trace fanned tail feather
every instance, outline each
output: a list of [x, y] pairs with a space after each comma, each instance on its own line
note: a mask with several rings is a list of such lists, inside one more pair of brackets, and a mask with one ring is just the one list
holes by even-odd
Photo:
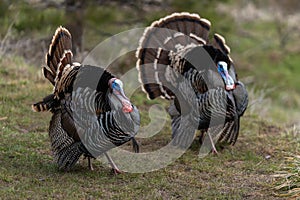
[[54, 94], [52, 94], [47, 96], [43, 99], [43, 100], [32, 105], [32, 110], [36, 112], [42, 112], [51, 110], [54, 106], [56, 102], [55, 97], [54, 99]]
[[79, 67], [81, 65], [78, 63], [71, 63], [71, 60], [73, 55], [71, 51], [70, 50], [66, 50], [63, 55], [58, 65], [57, 74], [55, 79], [54, 94], [58, 97], [60, 93], [65, 92], [72, 84], [75, 78], [78, 71], [79, 70], [74, 70], [75, 67]]
[[[53, 73], [54, 79], [54, 93], [57, 98], [59, 98], [59, 94], [66, 91], [72, 83], [76, 75], [77, 71], [76, 69], [74, 72], [73, 67], [81, 65], [78, 63], [72, 63], [73, 54], [71, 50], [72, 46], [71, 40], [71, 36], [67, 29], [63, 28], [64, 27], [59, 27], [56, 31], [55, 35], [53, 37], [51, 45], [50, 45], [48, 54], [46, 56], [46, 61], [47, 65], [51, 70], [51, 71], [56, 73]], [[44, 68], [44, 73], [46, 69], [48, 69]], [[46, 72], [49, 73], [50, 71]]]
[[171, 60], [169, 56], [171, 52], [177, 52], [189, 46], [204, 45], [208, 43], [209, 32], [211, 24], [208, 20], [202, 18], [198, 15], [184, 12], [182, 13], [175, 13], [152, 23], [151, 26], [146, 29], [140, 41], [139, 47], [136, 53], [136, 57], [138, 58], [137, 65], [139, 72], [140, 80], [143, 85], [143, 89], [148, 93], [148, 98], [153, 99], [159, 96], [168, 99], [175, 98], [172, 92], [162, 84], [166, 72], [167, 66], [170, 66]]
[[69, 64], [73, 63], [70, 56], [66, 57], [64, 52], [72, 49], [72, 39], [71, 35], [68, 30], [60, 26], [56, 31], [52, 39], [52, 41], [50, 45], [48, 53], [46, 54], [46, 58], [45, 58], [47, 66], [43, 67], [43, 73], [46, 79], [47, 78], [54, 86], [55, 84], [55, 79], [57, 72], [58, 67], [59, 67], [61, 62], [63, 61], [63, 66], [66, 66], [67, 62]]
[[67, 71], [68, 72], [72, 71], [69, 69], [73, 67], [72, 60], [73, 55], [71, 51], [72, 45], [72, 41], [71, 35], [68, 30], [61, 26], [57, 28], [57, 29], [52, 39], [52, 41], [49, 47], [49, 50], [47, 54], [45, 59], [46, 65], [42, 69], [45, 78], [49, 80], [54, 87], [54, 95], [50, 95], [44, 98], [43, 101], [38, 102], [32, 105], [32, 110], [38, 112], [51, 110], [55, 104], [55, 99], [57, 99], [59, 91], [64, 91], [68, 84], [65, 84], [65, 82], [69, 83], [71, 81], [65, 81], [69, 78], [63, 78], [68, 76], [69, 73], [63, 74]]
[[226, 54], [230, 54], [230, 47], [226, 45], [226, 42], [224, 37], [219, 34], [215, 33], [217, 34], [214, 34], [214, 36], [212, 44], [214, 47], [220, 50], [224, 53]]

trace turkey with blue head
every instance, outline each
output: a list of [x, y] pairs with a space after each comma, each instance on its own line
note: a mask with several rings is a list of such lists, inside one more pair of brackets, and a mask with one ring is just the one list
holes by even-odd
[[[145, 30], [136, 53], [137, 61], [137, 68], [139, 72], [139, 78], [143, 88], [150, 99], [161, 97], [170, 101], [169, 113], [172, 120], [172, 143], [186, 148], [190, 145], [195, 133], [194, 129], [202, 130], [202, 136], [207, 134], [210, 139], [212, 150], [216, 153], [215, 142], [234, 145], [238, 137], [240, 125], [240, 118], [244, 113], [248, 104], [248, 93], [243, 83], [238, 79], [233, 60], [229, 57], [230, 49], [226, 44], [225, 40], [220, 34], [214, 34], [211, 42], [209, 39], [209, 33], [211, 25], [210, 21], [201, 17], [197, 14], [185, 13], [175, 13], [155, 21]], [[181, 123], [187, 119], [189, 123]], [[184, 131], [189, 128], [191, 131]]]
[[101, 67], [80, 64], [72, 61], [72, 44], [71, 35], [67, 29], [60, 27], [55, 32], [46, 57], [46, 64], [43, 68], [44, 77], [49, 80], [54, 87], [52, 93], [39, 102], [32, 105], [33, 110], [38, 112], [43, 111], [51, 111], [52, 117], [49, 127], [49, 135], [54, 158], [59, 168], [69, 170], [76, 164], [81, 155], [87, 156], [89, 163], [89, 167], [92, 169], [90, 158], [95, 158], [103, 154], [106, 156], [115, 173], [121, 172], [106, 151], [121, 145], [132, 140], [135, 152], [139, 152], [139, 146], [134, 137], [139, 129], [140, 118], [138, 110], [125, 95], [122, 81]]

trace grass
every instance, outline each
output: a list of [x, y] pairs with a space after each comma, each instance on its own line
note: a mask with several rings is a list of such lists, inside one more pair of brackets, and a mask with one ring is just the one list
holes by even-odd
[[[188, 151], [181, 157], [169, 166], [153, 172], [137, 174], [131, 173], [124, 173], [117, 176], [111, 175], [110, 168], [98, 161], [94, 161], [95, 171], [89, 171], [86, 160], [80, 160], [73, 171], [67, 172], [59, 171], [52, 160], [49, 141], [47, 133], [47, 128], [51, 113], [35, 113], [31, 112], [30, 104], [52, 91], [49, 83], [40, 78], [40, 69], [29, 66], [18, 57], [9, 57], [1, 60], [1, 65], [0, 116], [0, 198], [11, 199], [41, 199], [45, 198], [68, 199], [168, 199], [273, 199], [280, 198], [274, 188], [274, 175], [284, 163], [285, 152], [292, 152], [296, 154], [297, 142], [294, 135], [285, 133], [284, 129], [280, 128], [247, 113], [242, 122], [240, 136], [236, 145], [221, 150], [219, 155], [209, 155], [200, 160], [198, 156], [200, 146], [196, 140]], [[169, 121], [166, 128], [159, 134], [147, 139], [138, 139], [142, 145], [142, 152], [146, 152], [161, 148], [170, 141], [170, 134]], [[133, 98], [133, 102], [138, 105], [144, 119], [143, 124], [148, 122], [147, 113], [151, 104], [142, 93], [138, 92]], [[165, 102], [161, 105], [166, 106]]]
[[[280, 170], [276, 172], [273, 176], [276, 178], [277, 182], [275, 188], [277, 191], [278, 196], [284, 197], [288, 197], [297, 199], [300, 198], [300, 177], [299, 179], [300, 171], [300, 157], [298, 152], [298, 154], [294, 154], [290, 152], [286, 152], [285, 155], [284, 162]], [[298, 145], [297, 148], [299, 148], [299, 129], [295, 126], [287, 130], [286, 134], [296, 136], [296, 138], [295, 139]]]
[[288, 155], [285, 159], [285, 165], [282, 170], [277, 172], [274, 176], [276, 178], [280, 180], [278, 184], [275, 188], [277, 190], [278, 196], [284, 197], [299, 198], [300, 198], [300, 186], [299, 182], [300, 182], [299, 178], [299, 174], [300, 158], [298, 155], [288, 154]]
[[[41, 70], [24, 62], [23, 58], [4, 54], [0, 60], [0, 199], [167, 199], [276, 199], [289, 198], [294, 199], [300, 196], [299, 162], [299, 132], [297, 127], [299, 114], [297, 109], [300, 105], [300, 84], [298, 76], [299, 50], [296, 41], [300, 40], [293, 35], [282, 50], [280, 46], [275, 22], [252, 21], [233, 25], [233, 19], [227, 14], [216, 12], [214, 6], [208, 7], [211, 1], [201, 1], [203, 5], [191, 0], [189, 5], [176, 0], [172, 4], [171, 11], [182, 11], [197, 12], [203, 17], [210, 19], [212, 23], [212, 32], [217, 31], [225, 36], [232, 49], [232, 55], [237, 65], [238, 74], [247, 85], [251, 101], [250, 106], [242, 119], [239, 139], [234, 147], [228, 147], [220, 151], [219, 155], [209, 155], [200, 160], [198, 156], [200, 147], [197, 138], [184, 155], [166, 167], [156, 171], [145, 173], [125, 173], [115, 176], [110, 173], [110, 168], [99, 161], [94, 161], [94, 172], [88, 169], [86, 160], [81, 160], [71, 172], [60, 172], [53, 162], [47, 132], [51, 113], [32, 113], [30, 106], [52, 91], [51, 85], [42, 78]], [[9, 5], [1, 6], [4, 12], [0, 13], [0, 23], [3, 27], [0, 32], [0, 38], [4, 37], [9, 26], [13, 24], [10, 37], [15, 38], [33, 36], [40, 37], [53, 32], [56, 26], [64, 21], [63, 11], [49, 10], [31, 13], [32, 9], [28, 5], [21, 9], [13, 6], [8, 10]], [[97, 12], [90, 12], [86, 15], [87, 27], [105, 27], [105, 32], [113, 34], [132, 27], [140, 27], [141, 24], [126, 24], [115, 26], [126, 17], [135, 19], [139, 16], [129, 10], [117, 12], [118, 8], [114, 6], [110, 8], [97, 8]], [[150, 152], [166, 145], [170, 140], [170, 120], [168, 119], [162, 131], [151, 138], [139, 139], [142, 152]], [[132, 97], [132, 102], [140, 108], [143, 126], [150, 122], [149, 109], [154, 104], [159, 104], [166, 108], [168, 103], [162, 100], [151, 101], [146, 99], [146, 95], [138, 90]], [[89, 48], [102, 38], [96, 33], [98, 29], [91, 30], [87, 28], [85, 33], [85, 45]], [[170, 12], [158, 10], [146, 14], [144, 21], [146, 25]], [[127, 66], [134, 66], [134, 62], [125, 59]], [[113, 69], [122, 72], [127, 71], [125, 66], [120, 69]], [[13, 18], [17, 10], [19, 17]], [[47, 26], [41, 25], [47, 20]]]

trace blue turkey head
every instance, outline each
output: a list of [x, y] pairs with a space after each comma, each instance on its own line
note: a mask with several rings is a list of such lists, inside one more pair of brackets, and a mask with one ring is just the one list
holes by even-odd
[[123, 89], [123, 84], [121, 80], [116, 78], [111, 78], [109, 82], [109, 85], [112, 90], [112, 94], [119, 100], [122, 105], [122, 108], [124, 112], [128, 113], [133, 111], [133, 107], [130, 101], [126, 96]]
[[235, 89], [235, 84], [233, 78], [229, 75], [228, 71], [228, 67], [227, 63], [223, 61], [219, 61], [217, 64], [217, 67], [218, 71], [225, 83], [225, 86], [226, 90], [231, 90]]

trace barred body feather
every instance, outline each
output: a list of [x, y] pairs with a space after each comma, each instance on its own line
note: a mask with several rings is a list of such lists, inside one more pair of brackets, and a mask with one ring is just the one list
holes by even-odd
[[[133, 110], [125, 114], [121, 108], [121, 102], [112, 102], [110, 97], [112, 93], [111, 82], [116, 79], [111, 73], [99, 67], [80, 64], [72, 61], [73, 56], [71, 50], [72, 46], [71, 39], [71, 35], [67, 29], [60, 27], [56, 30], [46, 56], [46, 66], [42, 68], [44, 76], [54, 86], [53, 93], [46, 97], [41, 101], [32, 105], [32, 109], [37, 112], [46, 111], [51, 111], [53, 115], [49, 127], [49, 135], [54, 159], [60, 169], [70, 170], [76, 163], [82, 154], [89, 158], [89, 167], [92, 168], [90, 164], [90, 159], [100, 155], [105, 154], [111, 163], [114, 170], [118, 171], [118, 169], [106, 152], [111, 149], [132, 140], [135, 152], [139, 150], [138, 145], [134, 138], [139, 126], [139, 113], [136, 107], [132, 106]], [[122, 126], [126, 122], [126, 127]]]
[[[229, 55], [230, 49], [227, 45], [225, 40], [220, 34], [214, 34], [211, 43], [209, 40], [209, 33], [211, 25], [208, 19], [201, 18], [198, 14], [182, 13], [175, 13], [160, 19], [154, 22], [145, 30], [136, 53], [137, 61], [137, 68], [139, 72], [139, 78], [144, 90], [150, 99], [161, 97], [171, 101], [169, 112], [172, 119], [172, 136], [174, 137], [180, 133], [179, 128], [185, 115], [197, 111], [192, 123], [197, 123], [198, 129], [206, 131], [209, 130], [217, 135], [217, 141], [224, 143], [235, 144], [238, 136], [240, 119], [247, 107], [248, 103], [248, 93], [243, 84], [238, 79], [233, 62]], [[223, 64], [229, 72], [222, 77], [218, 67], [219, 63]], [[178, 143], [185, 143], [186, 138], [191, 137], [183, 135], [176, 138]], [[220, 118], [226, 119], [221, 124], [217, 124]], [[227, 76], [232, 78], [225, 83]]]

